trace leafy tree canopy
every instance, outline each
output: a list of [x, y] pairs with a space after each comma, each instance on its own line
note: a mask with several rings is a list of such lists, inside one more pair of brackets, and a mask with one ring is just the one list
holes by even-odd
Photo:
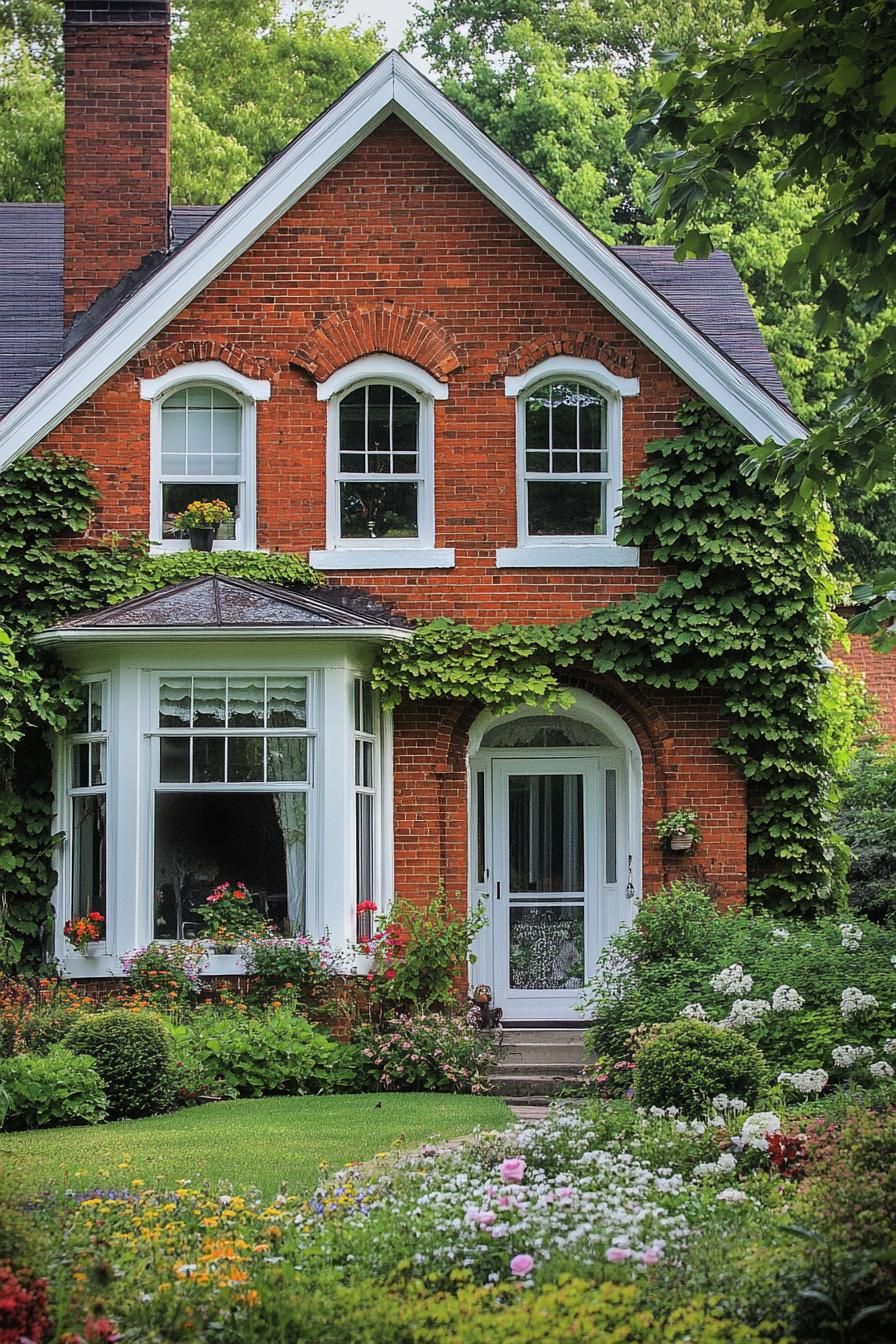
[[[217, 203], [227, 199], [383, 54], [378, 29], [339, 23], [339, 4], [321, 0], [286, 6], [277, 0], [175, 0], [172, 55], [172, 197], [177, 203]], [[61, 200], [63, 180], [62, 0], [0, 0], [0, 198], [8, 200]]]
[[[857, 327], [866, 330], [849, 386], [828, 422], [802, 443], [781, 451], [768, 444], [759, 448], [756, 460], [779, 476], [795, 500], [805, 501], [817, 490], [837, 497], [844, 479], [860, 489], [892, 477], [896, 447], [896, 26], [896, 10], [889, 0], [763, 0], [755, 6], [769, 25], [762, 32], [724, 44], [709, 59], [694, 43], [661, 58], [665, 67], [642, 97], [638, 121], [627, 142], [634, 152], [652, 144], [657, 175], [651, 200], [675, 229], [682, 254], [704, 255], [713, 239], [713, 214], [772, 149], [781, 157], [775, 181], [779, 192], [806, 187], [811, 208], [789, 249], [782, 273], [785, 283], [797, 285], [806, 276], [813, 287], [815, 331], [846, 349]], [[876, 587], [892, 586], [892, 571]]]

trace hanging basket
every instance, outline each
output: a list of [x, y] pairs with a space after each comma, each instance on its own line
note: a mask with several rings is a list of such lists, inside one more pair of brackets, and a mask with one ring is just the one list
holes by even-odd
[[668, 846], [671, 851], [676, 852], [685, 853], [689, 852], [694, 848], [695, 838], [692, 834], [684, 833], [675, 835], [669, 836]]

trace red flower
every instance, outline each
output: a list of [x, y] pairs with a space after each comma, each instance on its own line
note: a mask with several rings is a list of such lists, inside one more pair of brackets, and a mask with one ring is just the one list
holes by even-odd
[[391, 968], [385, 971], [385, 978], [390, 980], [396, 977], [396, 970]]

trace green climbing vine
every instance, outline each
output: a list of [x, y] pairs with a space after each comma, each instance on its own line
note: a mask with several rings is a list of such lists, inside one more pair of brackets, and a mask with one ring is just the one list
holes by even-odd
[[302, 556], [236, 552], [151, 554], [145, 537], [108, 537], [99, 545], [71, 544], [87, 530], [98, 497], [85, 462], [62, 454], [22, 458], [0, 475], [0, 654], [0, 968], [37, 962], [42, 933], [47, 925], [54, 882], [50, 759], [46, 739], [49, 732], [65, 731], [70, 713], [77, 705], [76, 684], [52, 657], [34, 646], [33, 637], [41, 629], [79, 613], [207, 573], [227, 574], [277, 584], [311, 586], [323, 581]]
[[[705, 408], [689, 406], [680, 415], [682, 435], [650, 444], [648, 465], [626, 493], [621, 543], [641, 546], [671, 572], [659, 585], [575, 622], [557, 626], [504, 624], [485, 631], [444, 619], [419, 626], [412, 642], [387, 646], [373, 675], [386, 700], [454, 697], [506, 710], [522, 703], [563, 704], [563, 674], [578, 667], [614, 674], [626, 682], [685, 692], [711, 688], [728, 717], [722, 746], [755, 788], [750, 838], [755, 895], [765, 903], [793, 909], [832, 899], [837, 861], [829, 835], [834, 753], [824, 702], [818, 656], [830, 643], [829, 526], [823, 515], [810, 528], [780, 508], [774, 494], [746, 483], [741, 471], [738, 435]], [[0, 660], [0, 968], [35, 961], [48, 920], [54, 880], [49, 732], [65, 731], [77, 688], [57, 662], [32, 643], [37, 631], [72, 615], [212, 571], [290, 586], [314, 586], [323, 580], [301, 556], [229, 552], [151, 555], [145, 537], [108, 537], [100, 544], [82, 544], [97, 498], [87, 465], [76, 458], [49, 455], [23, 458], [0, 476]]]
[[827, 516], [818, 515], [811, 526], [779, 507], [775, 494], [747, 483], [741, 471], [742, 445], [736, 432], [704, 407], [689, 405], [680, 412], [682, 435], [650, 444], [647, 466], [626, 492], [619, 543], [640, 546], [675, 572], [654, 588], [574, 622], [553, 627], [500, 625], [484, 631], [442, 619], [418, 627], [412, 644], [387, 646], [375, 672], [375, 683], [391, 705], [407, 699], [458, 697], [501, 709], [524, 703], [562, 701], [563, 671], [577, 667], [615, 675], [625, 682], [685, 692], [710, 689], [718, 695], [728, 723], [721, 745], [753, 787], [750, 846], [754, 898], [773, 906], [796, 909], [830, 901], [838, 891], [838, 858], [830, 837], [829, 817], [834, 794], [831, 747], [825, 727], [820, 656], [832, 639], [831, 583], [826, 569], [834, 541]]

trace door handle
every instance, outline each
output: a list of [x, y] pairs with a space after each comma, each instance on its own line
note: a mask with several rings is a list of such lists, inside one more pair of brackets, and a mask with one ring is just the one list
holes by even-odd
[[497, 881], [496, 886], [496, 900], [501, 900], [501, 885], [500, 881]]

